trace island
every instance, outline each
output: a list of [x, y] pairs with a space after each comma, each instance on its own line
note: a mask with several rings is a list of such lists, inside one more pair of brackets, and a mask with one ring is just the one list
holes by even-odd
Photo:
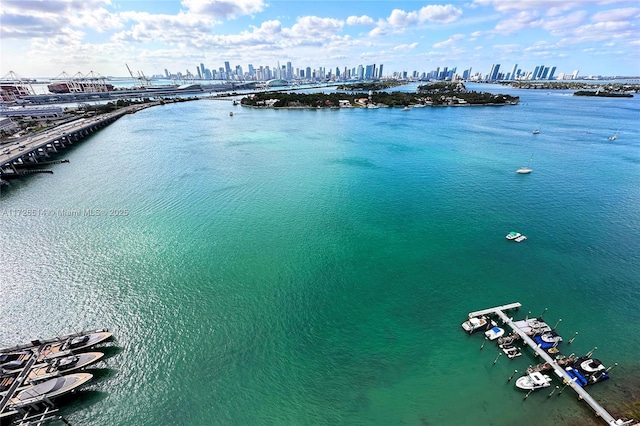
[[618, 92], [612, 92], [599, 90], [593, 91], [586, 91], [578, 91], [574, 92], [573, 96], [582, 96], [605, 97], [617, 97], [630, 98], [634, 97], [632, 93]]
[[462, 82], [438, 82], [419, 86], [416, 92], [392, 92], [368, 90], [370, 92], [348, 91], [354, 87], [342, 85], [339, 91], [331, 93], [312, 93], [308, 94], [283, 91], [252, 94], [241, 99], [241, 106], [261, 108], [334, 108], [355, 107], [368, 108], [391, 107], [404, 107], [402, 108], [433, 106], [485, 106], [518, 105], [519, 97], [506, 94], [493, 94], [484, 92], [468, 91]]

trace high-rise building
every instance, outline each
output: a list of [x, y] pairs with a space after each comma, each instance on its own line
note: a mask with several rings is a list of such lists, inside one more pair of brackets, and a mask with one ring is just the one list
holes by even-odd
[[550, 67], [544, 67], [544, 68], [541, 74], [540, 79], [544, 80], [548, 78], [549, 68]]
[[548, 79], [550, 80], [554, 79], [554, 76], [556, 69], [555, 65], [551, 70], [549, 74]]
[[378, 77], [379, 78], [381, 79], [383, 76], [383, 64], [380, 64], [379, 70]]
[[518, 64], [514, 64], [511, 74], [511, 80], [516, 80], [516, 75], [517, 77], [516, 71], [517, 73], [517, 68]]
[[531, 80], [533, 80], [537, 79], [537, 76], [539, 72], [539, 68], [541, 67], [537, 66], [536, 66], [532, 74]]
[[286, 67], [286, 79], [291, 80], [293, 79], [293, 73], [292, 64], [291, 62], [287, 62]]
[[494, 81], [498, 79], [498, 75], [500, 66], [500, 64], [493, 64], [489, 75], [489, 79], [490, 81]]

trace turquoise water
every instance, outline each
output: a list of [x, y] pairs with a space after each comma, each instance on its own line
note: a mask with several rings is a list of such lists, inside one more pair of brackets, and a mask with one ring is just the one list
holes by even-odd
[[[481, 349], [482, 337], [465, 335], [460, 327], [468, 312], [518, 300], [524, 307], [516, 316], [543, 314], [567, 340], [578, 330], [580, 336], [562, 352], [583, 354], [597, 346], [596, 355], [607, 365], [618, 362], [611, 379], [589, 390], [605, 407], [619, 410], [640, 380], [640, 365], [637, 360], [640, 288], [640, 144], [639, 100], [574, 98], [567, 92], [524, 91], [484, 85], [473, 88], [520, 95], [519, 107], [390, 109], [294, 110], [258, 110], [232, 106], [230, 100], [203, 100], [155, 107], [122, 118], [63, 154], [71, 163], [53, 166], [55, 173], [14, 183], [2, 196], [0, 347], [88, 328], [108, 327], [117, 337], [118, 348], [96, 370], [96, 378], [63, 413], [71, 424], [94, 425], [326, 424], [535, 425], [590, 421], [591, 413], [568, 392], [548, 400], [545, 392], [532, 394], [526, 401], [506, 378], [538, 361], [528, 354], [513, 361], [500, 357], [494, 344]], [[508, 243], [503, 236], [512, 229], [528, 235], [523, 244]], [[514, 174], [533, 154], [531, 175]], [[38, 209], [35, 217], [5, 213], [17, 209]], [[617, 141], [606, 140], [618, 129]]]

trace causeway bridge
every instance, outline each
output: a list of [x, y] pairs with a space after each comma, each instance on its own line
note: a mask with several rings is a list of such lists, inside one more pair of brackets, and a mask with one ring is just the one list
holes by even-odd
[[65, 161], [63, 160], [51, 161], [51, 156], [57, 155], [63, 149], [78, 142], [98, 130], [110, 124], [126, 114], [133, 113], [148, 107], [158, 105], [158, 101], [144, 104], [127, 106], [110, 113], [87, 118], [80, 118], [24, 138], [10, 144], [0, 145], [0, 185], [4, 180], [35, 173], [52, 173], [52, 171], [39, 168], [34, 168]]

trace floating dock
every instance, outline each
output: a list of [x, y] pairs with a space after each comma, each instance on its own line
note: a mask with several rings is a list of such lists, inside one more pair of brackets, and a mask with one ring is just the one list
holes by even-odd
[[553, 358], [544, 350], [522, 329], [518, 325], [513, 319], [506, 315], [505, 312], [514, 309], [519, 309], [522, 305], [518, 302], [510, 304], [504, 305], [468, 313], [469, 318], [487, 315], [494, 315], [500, 318], [504, 324], [509, 326], [534, 352], [548, 363], [555, 372], [557, 376], [562, 378], [564, 384], [572, 388], [577, 394], [579, 400], [584, 400], [592, 409], [597, 417], [602, 418], [609, 426], [619, 426], [631, 424], [633, 420], [626, 421], [621, 419], [615, 419], [611, 414], [589, 395], [589, 393], [574, 380], [567, 372], [564, 368], [558, 365], [557, 361]]

